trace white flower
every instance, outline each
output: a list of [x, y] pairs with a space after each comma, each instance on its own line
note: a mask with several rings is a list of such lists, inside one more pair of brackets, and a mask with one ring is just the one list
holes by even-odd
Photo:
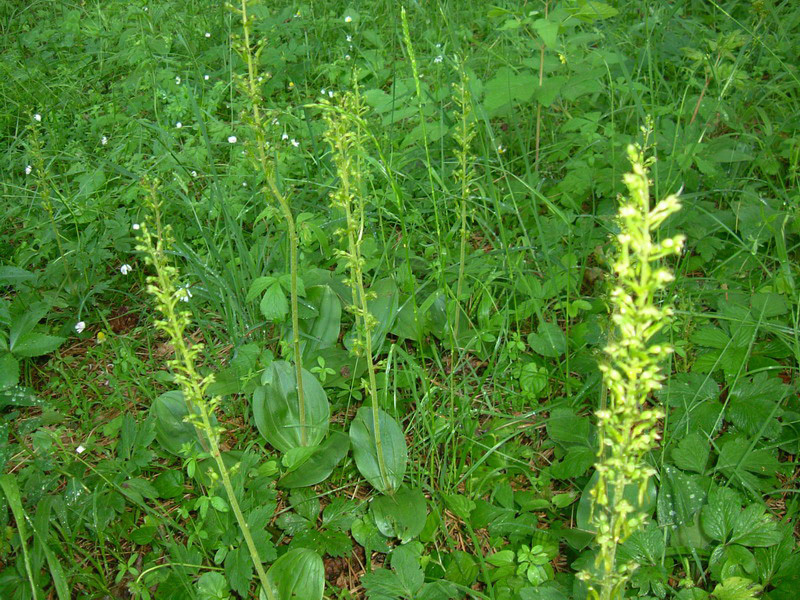
[[182, 80], [180, 76], [176, 76], [175, 79], [175, 81], [176, 85], [180, 85]]
[[287, 133], [283, 133], [281, 137], [281, 139], [285, 141], [285, 140], [289, 139], [289, 137]]
[[351, 60], [351, 56], [348, 54], [345, 55], [345, 60]]
[[347, 23], [351, 23], [353, 19], [352, 20], [352, 16], [348, 15], [346, 17], [345, 15], [344, 21]]
[[197, 177], [197, 172], [194, 170], [192, 170], [191, 173], [192, 177]]
[[327, 94], [327, 92], [325, 88], [322, 88], [321, 91], [321, 93], [323, 96]]
[[42, 122], [42, 118], [41, 114], [37, 113], [33, 115], [34, 120], [38, 122]]
[[140, 229], [140, 225], [139, 223], [135, 223], [132, 225], [132, 229], [134, 230], [138, 230]]
[[205, 35], [206, 38], [210, 38], [211, 37], [211, 33], [210, 32], [206, 32]]
[[101, 141], [101, 145], [105, 146], [108, 142], [108, 138], [106, 136], [102, 136]]
[[189, 288], [188, 284], [181, 287], [176, 291], [177, 296], [180, 300], [187, 303], [192, 296], [191, 290]]
[[182, 123], [179, 120], [175, 125], [176, 128], [179, 129], [183, 127]]
[[232, 135], [228, 137], [227, 140], [229, 143], [233, 144], [237, 142], [237, 137], [233, 135]]
[[204, 80], [208, 81], [210, 77], [207, 73], [206, 75], [203, 76]]
[[442, 63], [443, 59], [443, 57], [444, 56], [440, 55], [436, 57], [435, 57], [433, 62], [436, 63]]
[[246, 188], [247, 187], [247, 183], [245, 181], [244, 183], [243, 181], [242, 186]]
[[348, 42], [352, 42], [352, 36], [348, 34], [346, 37], [346, 41]]
[[25, 168], [25, 174], [28, 175], [32, 172], [32, 167], [31, 165], [27, 165]]
[[328, 94], [329, 98], [333, 98], [334, 94], [334, 91], [332, 90], [328, 90]]
[[500, 154], [502, 154], [506, 152], [506, 148], [501, 144], [500, 143], [497, 147], [497, 152]]
[[120, 272], [123, 274], [121, 275], [126, 275], [132, 271], [133, 267], [126, 263], [127, 264], [123, 264], [120, 268]]
[[295, 147], [299, 147], [300, 143], [294, 138], [293, 137], [290, 141], [293, 146]]
[[75, 332], [79, 334], [83, 332], [86, 326], [85, 322], [83, 321], [80, 321], [74, 325]]
[[86, 449], [83, 445], [79, 445], [76, 449], [76, 453], [78, 454], [82, 454]]
[[276, 126], [278, 126], [280, 124], [278, 119], [276, 118], [275, 117], [272, 121], [272, 124]]

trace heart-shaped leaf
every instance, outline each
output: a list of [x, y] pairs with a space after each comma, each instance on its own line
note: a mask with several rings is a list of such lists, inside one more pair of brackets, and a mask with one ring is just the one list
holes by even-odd
[[302, 438], [302, 427], [297, 392], [295, 367], [286, 361], [274, 361], [267, 372], [265, 384], [256, 388], [252, 403], [255, 423], [261, 434], [273, 447], [282, 452], [287, 452], [302, 445], [309, 446], [318, 446], [328, 432], [330, 408], [325, 392], [315, 377], [303, 368], [302, 375], [305, 403], [305, 424], [306, 438], [304, 444]]
[[386, 469], [386, 479], [382, 476], [379, 465], [377, 443], [374, 424], [372, 407], [360, 407], [350, 426], [350, 436], [354, 458], [359, 471], [376, 490], [385, 493], [391, 493], [399, 488], [403, 480], [407, 459], [407, 448], [403, 432], [395, 420], [387, 413], [379, 409], [377, 410], [382, 452]]

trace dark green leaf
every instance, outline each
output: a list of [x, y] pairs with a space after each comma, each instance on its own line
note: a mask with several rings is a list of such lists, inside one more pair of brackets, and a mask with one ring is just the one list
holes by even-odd
[[407, 463], [407, 448], [404, 435], [396, 421], [387, 413], [379, 409], [377, 411], [381, 442], [386, 471], [385, 479], [379, 468], [377, 441], [375, 434], [373, 407], [362, 406], [353, 420], [350, 429], [350, 437], [354, 458], [359, 471], [376, 490], [385, 493], [398, 489], [402, 483]]
[[286, 361], [274, 361], [269, 368], [265, 384], [256, 388], [252, 404], [255, 423], [263, 437], [275, 448], [283, 452], [287, 452], [300, 446], [318, 446], [325, 436], [329, 425], [330, 409], [326, 394], [316, 378], [309, 372], [304, 369], [302, 374], [305, 402], [305, 410], [307, 439], [303, 442], [301, 433], [302, 429], [297, 395], [295, 367]]
[[427, 514], [427, 507], [426, 500], [421, 490], [402, 486], [391, 496], [385, 495], [374, 498], [370, 506], [371, 513], [380, 532], [387, 537], [398, 537], [402, 543], [406, 543], [418, 536], [424, 527]]
[[[305, 548], [298, 548], [289, 551], [277, 559], [270, 568], [267, 574], [268, 579], [278, 600], [322, 600], [324, 591], [324, 565], [322, 560], [316, 552]], [[262, 593], [262, 598], [266, 595]]]

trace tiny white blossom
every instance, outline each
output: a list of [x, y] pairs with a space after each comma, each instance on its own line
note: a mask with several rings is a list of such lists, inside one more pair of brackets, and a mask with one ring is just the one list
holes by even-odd
[[344, 18], [344, 21], [347, 23], [351, 23], [353, 19], [352, 20], [352, 16], [348, 15]]
[[325, 88], [322, 88], [321, 91], [321, 93], [323, 96], [327, 94], [327, 92]]
[[82, 454], [86, 449], [83, 445], [79, 445], [76, 449], [76, 453], [78, 454]]
[[294, 138], [292, 138], [290, 142], [295, 147], [299, 147], [300, 143]]
[[132, 225], [132, 229], [134, 230], [138, 230], [140, 229], [140, 225], [139, 223], [135, 223]]
[[182, 80], [180, 76], [176, 76], [175, 79], [175, 81], [176, 85], [180, 85]]
[[334, 91], [332, 90], [328, 90], [328, 94], [329, 98], [333, 98], [334, 96]]
[[352, 36], [348, 34], [346, 37], [346, 41], [348, 42], [352, 42]]
[[83, 321], [79, 321], [79, 322], [75, 324], [74, 328], [77, 333], [79, 334], [83, 332], [86, 326], [85, 322]]
[[348, 54], [345, 55], [345, 60], [351, 60], [351, 56]]
[[31, 165], [27, 165], [25, 168], [25, 174], [28, 175], [32, 172], [32, 167]]
[[42, 118], [41, 114], [37, 113], [33, 115], [34, 120], [38, 122], [42, 122]]
[[281, 137], [281, 139], [285, 141], [285, 140], [289, 139], [289, 135], [287, 133], [283, 133]]
[[502, 154], [506, 152], [506, 148], [501, 144], [500, 143], [497, 147], [497, 152], [500, 154]]
[[101, 141], [101, 145], [106, 146], [108, 142], [108, 138], [106, 136], [102, 136]]
[[121, 275], [126, 275], [132, 271], [133, 267], [126, 263], [127, 264], [123, 264], [120, 268], [120, 272], [123, 274]]
[[176, 128], [179, 129], [183, 127], [182, 123], [179, 120], [175, 125]]
[[210, 77], [207, 73], [206, 75], [203, 76], [204, 80], [208, 81]]
[[184, 302], [188, 302], [192, 295], [191, 291], [188, 285], [186, 285], [179, 288], [176, 293], [179, 300]]
[[272, 121], [272, 124], [276, 126], [280, 125], [279, 124], [279, 120], [276, 118], [275, 117]]
[[243, 181], [242, 186], [246, 188], [247, 187], [247, 183], [245, 181], [244, 183]]
[[197, 172], [194, 170], [192, 170], [191, 173], [192, 177], [197, 177]]
[[443, 57], [444, 56], [440, 55], [436, 57], [435, 57], [433, 62], [436, 63], [442, 63], [443, 61]]
[[227, 140], [229, 143], [233, 144], [237, 142], [237, 137], [233, 135], [232, 135], [228, 137]]
[[211, 33], [210, 32], [206, 32], [205, 35], [206, 38], [210, 38], [211, 37]]

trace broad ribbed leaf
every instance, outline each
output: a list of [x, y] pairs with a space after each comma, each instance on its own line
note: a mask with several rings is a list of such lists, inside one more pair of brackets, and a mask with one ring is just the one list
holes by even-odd
[[297, 394], [295, 367], [286, 361], [275, 361], [270, 366], [266, 383], [255, 390], [252, 404], [255, 423], [260, 432], [271, 445], [282, 452], [287, 452], [302, 445], [309, 446], [318, 446], [328, 432], [330, 409], [326, 394], [316, 378], [309, 372], [304, 369], [302, 375], [305, 403], [305, 418], [306, 440], [303, 444], [301, 430], [300, 411]]

